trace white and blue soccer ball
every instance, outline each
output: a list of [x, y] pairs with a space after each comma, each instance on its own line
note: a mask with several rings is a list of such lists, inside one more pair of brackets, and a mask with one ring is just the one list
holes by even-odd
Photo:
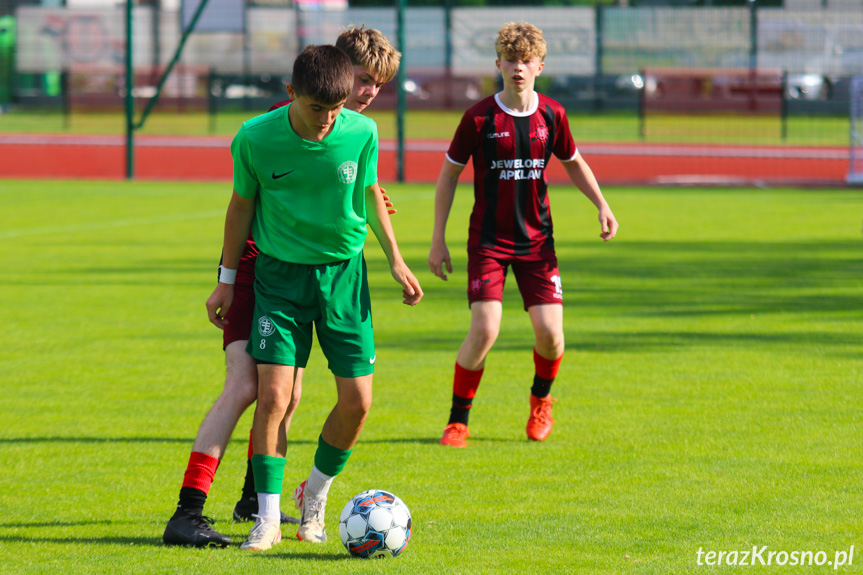
[[410, 541], [412, 529], [411, 513], [401, 499], [387, 491], [373, 489], [358, 494], [347, 503], [341, 513], [339, 525], [339, 534], [342, 542], [351, 556], [364, 558], [381, 557], [395, 557], [402, 553]]

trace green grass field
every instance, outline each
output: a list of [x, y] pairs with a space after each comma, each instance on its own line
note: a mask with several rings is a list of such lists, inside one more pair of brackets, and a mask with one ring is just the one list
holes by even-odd
[[[580, 142], [661, 143], [821, 146], [847, 146], [849, 139], [849, 119], [841, 116], [791, 116], [788, 120], [786, 140], [781, 138], [781, 124], [778, 118], [742, 116], [699, 116], [651, 117], [647, 123], [648, 138], [641, 140], [639, 121], [635, 113], [580, 114], [570, 113], [569, 118], [574, 137]], [[67, 123], [62, 114], [41, 112], [0, 113], [0, 133], [39, 133], [124, 134], [125, 118], [119, 113], [75, 113], [70, 116]], [[204, 113], [177, 113], [156, 112], [148, 118], [140, 134], [157, 135], [210, 135], [233, 136], [242, 122], [256, 113], [238, 111], [220, 113], [212, 118]], [[405, 120], [405, 135], [407, 139], [440, 140], [450, 141], [464, 110], [453, 111], [410, 111]], [[396, 120], [393, 111], [368, 111], [368, 115], [376, 120], [382, 139], [396, 139]]]
[[[470, 448], [458, 451], [436, 445], [448, 414], [454, 355], [467, 329], [464, 244], [471, 193], [464, 185], [457, 196], [448, 234], [456, 271], [446, 284], [431, 276], [426, 266], [433, 200], [431, 186], [386, 186], [400, 210], [393, 220], [405, 257], [422, 282], [427, 296], [417, 308], [405, 308], [374, 239], [367, 250], [378, 344], [375, 404], [353, 456], [330, 492], [327, 544], [301, 544], [290, 537], [268, 553], [170, 548], [161, 545], [162, 530], [175, 505], [191, 444], [200, 422], [221, 389], [224, 371], [219, 332], [206, 320], [204, 301], [213, 288], [229, 185], [3, 181], [0, 245], [4, 254], [0, 343], [0, 572], [25, 574], [208, 573], [592, 574], [829, 573], [832, 566], [699, 567], [697, 551], [823, 551], [829, 560], [854, 545], [858, 555], [838, 573], [863, 573], [861, 407], [863, 320], [861, 245], [862, 196], [854, 190], [606, 188], [605, 192], [622, 226], [618, 238], [603, 245], [591, 204], [571, 188], [551, 190], [565, 295], [567, 352], [556, 384], [555, 430], [544, 444], [528, 443], [524, 434], [532, 372], [530, 327], [513, 282], [507, 288], [503, 326], [473, 407]], [[392, 561], [351, 560], [336, 537], [338, 512], [351, 495], [373, 486], [401, 495], [413, 513], [414, 537], [402, 557]], [[309, 473], [319, 428], [334, 401], [334, 386], [318, 351], [312, 356], [288, 448], [287, 493]], [[250, 525], [230, 523], [231, 510], [240, 493], [251, 412], [240, 421], [205, 510], [239, 544]]]

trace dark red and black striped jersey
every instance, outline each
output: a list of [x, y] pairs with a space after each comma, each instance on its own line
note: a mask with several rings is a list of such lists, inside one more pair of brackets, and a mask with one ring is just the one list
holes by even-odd
[[473, 156], [475, 201], [470, 220], [468, 250], [490, 250], [513, 255], [540, 254], [553, 250], [553, 228], [547, 191], [546, 169], [553, 154], [563, 162], [575, 159], [577, 151], [563, 106], [551, 98], [535, 92], [535, 105], [525, 112], [514, 112], [500, 103], [499, 94], [486, 98], [465, 112], [447, 153], [447, 160], [462, 166]]
[[290, 100], [286, 100], [278, 102], [274, 104], [269, 108], [268, 112], [272, 111], [281, 107], [282, 107], [286, 106], [292, 102], [292, 100], [288, 99]]

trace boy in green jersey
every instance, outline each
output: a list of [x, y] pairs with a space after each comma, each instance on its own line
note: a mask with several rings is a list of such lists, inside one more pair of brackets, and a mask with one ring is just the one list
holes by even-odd
[[[329, 485], [344, 466], [357, 439], [371, 404], [375, 355], [369, 295], [363, 251], [367, 225], [372, 228], [387, 257], [393, 277], [403, 286], [403, 303], [414, 306], [423, 296], [422, 289], [400, 254], [382, 196], [372, 187], [377, 181], [377, 129], [372, 120], [342, 107], [353, 87], [354, 70], [348, 56], [333, 46], [310, 46], [297, 57], [288, 91], [293, 103], [245, 122], [230, 146], [234, 160], [234, 190], [226, 217], [222, 266], [235, 270], [250, 229], [260, 250], [256, 270], [254, 323], [247, 350], [258, 362], [258, 398], [253, 427], [253, 464], [259, 508], [254, 528], [241, 549], [267, 550], [280, 540], [280, 498], [286, 451], [284, 435], [279, 432], [298, 371], [306, 366], [311, 346], [312, 323], [336, 381], [339, 398], [323, 427], [311, 474], [305, 485], [299, 539], [325, 542], [324, 509]], [[216, 320], [224, 317], [232, 301], [232, 285], [220, 283], [211, 300]]]

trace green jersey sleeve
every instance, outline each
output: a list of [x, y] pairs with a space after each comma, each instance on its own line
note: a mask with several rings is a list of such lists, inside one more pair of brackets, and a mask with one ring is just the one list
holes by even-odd
[[376, 123], [372, 122], [373, 128], [373, 135], [369, 140], [362, 153], [362, 160], [365, 166], [364, 187], [368, 187], [378, 182], [377, 172], [378, 164], [378, 136]]

